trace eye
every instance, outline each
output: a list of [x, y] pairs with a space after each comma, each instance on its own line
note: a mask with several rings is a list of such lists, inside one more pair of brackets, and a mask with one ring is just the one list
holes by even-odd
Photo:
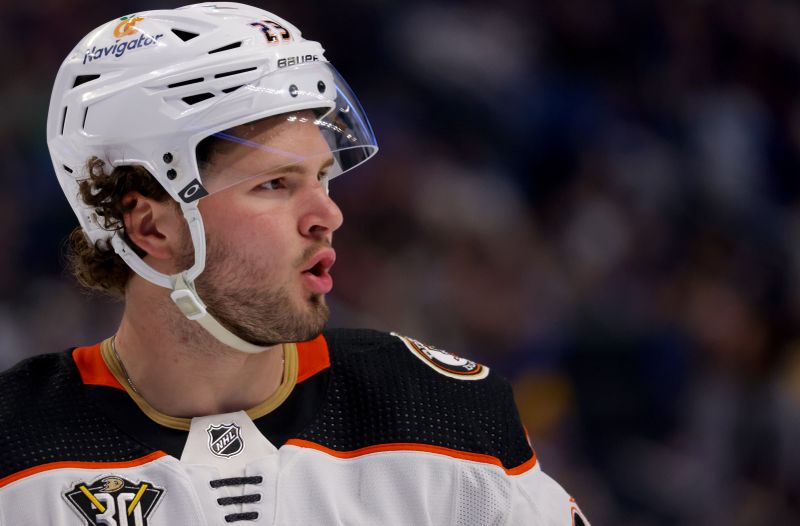
[[319, 182], [326, 183], [328, 182], [328, 171], [327, 169], [320, 172], [319, 172], [317, 177]]
[[285, 183], [282, 177], [266, 181], [260, 184], [256, 188], [256, 190], [278, 190], [286, 187]]

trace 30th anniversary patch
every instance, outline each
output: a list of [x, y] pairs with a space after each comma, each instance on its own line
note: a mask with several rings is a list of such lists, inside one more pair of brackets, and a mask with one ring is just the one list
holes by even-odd
[[460, 357], [448, 352], [423, 343], [415, 339], [392, 332], [391, 334], [401, 340], [412, 353], [433, 369], [443, 375], [462, 380], [479, 380], [485, 378], [489, 372], [489, 368], [470, 360]]
[[148, 519], [164, 493], [164, 489], [155, 487], [152, 483], [143, 481], [136, 483], [118, 476], [111, 475], [102, 477], [90, 483], [80, 482], [64, 494], [65, 498], [86, 521], [88, 526], [124, 525], [129, 526], [148, 526]]

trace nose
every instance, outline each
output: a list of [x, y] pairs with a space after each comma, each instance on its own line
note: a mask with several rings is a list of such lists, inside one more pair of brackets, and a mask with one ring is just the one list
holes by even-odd
[[343, 214], [338, 206], [329, 195], [325, 187], [319, 185], [310, 191], [304, 213], [302, 215], [299, 222], [299, 228], [300, 232], [303, 236], [310, 237], [323, 238], [330, 235], [342, 225], [343, 221]]

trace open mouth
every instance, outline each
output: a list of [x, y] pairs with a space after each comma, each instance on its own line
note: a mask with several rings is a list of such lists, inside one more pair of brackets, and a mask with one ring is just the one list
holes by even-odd
[[333, 283], [329, 272], [335, 261], [336, 257], [334, 249], [327, 248], [320, 251], [308, 262], [308, 267], [302, 271], [306, 285], [315, 293], [327, 293], [332, 289]]
[[321, 261], [312, 266], [309, 270], [303, 271], [318, 277], [328, 272], [329, 267], [326, 267]]
[[334, 265], [336, 257], [334, 249], [323, 249], [314, 256], [309, 262], [309, 266], [302, 272], [309, 273], [315, 276], [322, 276], [329, 273], [330, 269]]

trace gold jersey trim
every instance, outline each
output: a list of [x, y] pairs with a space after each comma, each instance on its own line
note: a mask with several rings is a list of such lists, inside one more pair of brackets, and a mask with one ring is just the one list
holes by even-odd
[[[101, 355], [107, 367], [144, 414], [160, 425], [174, 429], [186, 431], [190, 429], [191, 419], [167, 415], [154, 408], [142, 397], [132, 389], [124, 374], [122, 365], [113, 350], [113, 336], [101, 342]], [[277, 409], [290, 395], [296, 384], [298, 369], [298, 359], [296, 343], [283, 343], [282, 347], [283, 353], [283, 374], [281, 383], [273, 394], [262, 402], [245, 411], [251, 419], [255, 420]]]

